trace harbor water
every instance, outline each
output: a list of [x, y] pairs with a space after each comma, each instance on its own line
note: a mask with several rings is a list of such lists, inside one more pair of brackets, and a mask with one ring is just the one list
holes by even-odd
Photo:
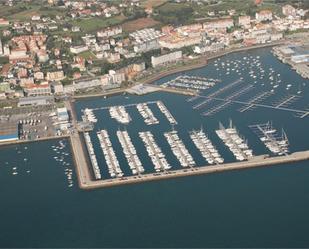
[[[87, 191], [79, 190], [69, 143], [66, 139], [50, 141], [2, 147], [0, 151], [0, 196], [1, 200], [0, 247], [229, 247], [309, 247], [309, 239], [307, 235], [309, 220], [307, 213], [309, 207], [308, 162], [198, 176], [175, 179]], [[167, 132], [175, 129], [198, 166], [205, 166], [207, 163], [190, 138], [189, 131], [203, 129], [227, 163], [235, 161], [234, 156], [216, 135], [220, 121], [227, 127], [231, 118], [239, 133], [247, 140], [255, 156], [270, 153], [254, 132], [247, 126], [272, 121], [273, 127], [279, 131], [283, 128], [288, 137], [291, 152], [309, 149], [309, 138], [307, 130], [309, 126], [309, 117], [300, 118], [297, 112], [288, 110], [307, 110], [309, 106], [309, 82], [303, 79], [273, 56], [270, 49], [260, 49], [252, 51], [229, 55], [210, 62], [207, 67], [177, 74], [160, 79], [156, 84], [163, 84], [181, 75], [203, 77], [222, 80], [214, 86], [201, 92], [205, 97], [223, 87], [242, 78], [241, 84], [221, 93], [218, 98], [227, 98], [243, 102], [249, 102], [256, 96], [264, 92], [271, 92], [269, 96], [259, 103], [263, 105], [283, 107], [287, 110], [259, 107], [240, 113], [241, 104], [233, 103], [210, 115], [202, 115], [223, 102], [216, 98], [200, 109], [193, 109], [204, 97], [189, 102], [187, 96], [164, 93], [155, 93], [142, 96], [122, 95], [104, 99], [90, 99], [75, 102], [76, 110], [81, 121], [82, 110], [155, 101], [162, 101], [175, 118], [178, 124], [172, 126], [154, 103], [148, 105], [160, 123], [147, 126], [135, 105], [126, 108], [132, 120], [128, 125], [122, 124], [111, 118], [108, 109], [93, 110], [98, 121], [90, 135], [103, 179], [110, 178], [96, 132], [102, 129], [107, 129], [121, 168], [125, 175], [132, 175], [116, 134], [117, 130], [126, 130], [130, 136], [147, 174], [154, 171], [154, 166], [138, 133], [142, 131], [151, 131], [156, 141], [173, 169], [182, 168], [163, 135]], [[253, 86], [243, 94], [236, 94], [249, 85]], [[292, 96], [296, 96], [293, 102], [282, 103]]]

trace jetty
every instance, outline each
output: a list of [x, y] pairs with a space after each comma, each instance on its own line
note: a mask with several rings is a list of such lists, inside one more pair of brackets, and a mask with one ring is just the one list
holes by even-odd
[[271, 157], [268, 155], [254, 156], [247, 161], [227, 163], [218, 165], [211, 165], [166, 171], [125, 177], [99, 180], [95, 180], [91, 174], [79, 135], [75, 134], [70, 137], [72, 149], [74, 155], [77, 174], [79, 185], [81, 189], [89, 190], [94, 189], [116, 186], [120, 185], [133, 184], [151, 181], [161, 180], [189, 176], [208, 174], [221, 172], [234, 170], [238, 170], [262, 167], [268, 167], [278, 165], [278, 166], [289, 163], [294, 163], [302, 161], [309, 160], [309, 150], [305, 151], [297, 152], [287, 155]]

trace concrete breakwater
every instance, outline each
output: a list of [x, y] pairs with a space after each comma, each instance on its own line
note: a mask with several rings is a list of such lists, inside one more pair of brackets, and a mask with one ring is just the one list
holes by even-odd
[[8, 146], [13, 145], [24, 144], [36, 142], [52, 140], [68, 139], [69, 137], [69, 135], [62, 135], [58, 136], [54, 136], [38, 138], [33, 140], [16, 140], [10, 141], [0, 142], [0, 146]]
[[144, 174], [137, 176], [131, 176], [113, 179], [99, 180], [93, 180], [92, 174], [89, 167], [83, 145], [80, 136], [77, 134], [73, 134], [70, 138], [77, 174], [79, 185], [81, 189], [89, 190], [93, 189], [109, 187], [121, 185], [140, 183], [150, 181], [169, 179], [173, 178], [189, 176], [207, 174], [235, 170], [280, 165], [288, 163], [293, 163], [306, 160], [309, 160], [309, 151], [296, 152], [289, 155], [274, 157], [270, 157], [266, 155], [257, 156], [247, 161], [222, 164], [222, 165], [194, 167], [190, 169], [185, 169], [173, 170], [162, 173], [154, 173]]

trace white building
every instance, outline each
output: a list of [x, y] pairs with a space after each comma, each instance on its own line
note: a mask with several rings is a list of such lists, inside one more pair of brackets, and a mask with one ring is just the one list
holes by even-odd
[[74, 54], [76, 54], [84, 52], [88, 50], [88, 46], [84, 46], [83, 45], [79, 46], [74, 46], [70, 47], [70, 52]]
[[238, 20], [239, 27], [240, 26], [245, 27], [250, 27], [251, 25], [251, 17], [249, 16], [240, 16]]
[[53, 82], [51, 85], [52, 92], [55, 94], [63, 94], [64, 90], [63, 85], [59, 82], [55, 81], [57, 82]]
[[122, 27], [120, 26], [112, 26], [114, 27], [109, 27], [104, 29], [97, 32], [97, 37], [100, 38], [107, 38], [112, 37], [118, 35], [122, 33]]
[[289, 5], [285, 5], [282, 7], [282, 11], [283, 15], [288, 16], [296, 16], [297, 12], [295, 8], [293, 6]]
[[38, 84], [34, 84], [26, 87], [24, 87], [24, 90], [27, 96], [33, 96], [50, 95], [51, 93], [51, 88], [49, 84], [44, 84], [36, 85]]
[[159, 31], [152, 28], [148, 28], [150, 29], [144, 29], [136, 31], [130, 34], [131, 39], [133, 39], [134, 49], [136, 53], [146, 52], [152, 50], [160, 48], [159, 44], [158, 39], [164, 35]]
[[156, 57], [152, 56], [151, 59], [152, 66], [155, 67], [164, 64], [179, 60], [180, 59], [182, 58], [182, 51], [177, 51], [175, 52], [174, 52], [160, 56]]
[[109, 75], [110, 75], [112, 79], [112, 83], [115, 84], [120, 84], [125, 81], [125, 74], [122, 72], [115, 71], [113, 70], [109, 70]]
[[269, 10], [263, 10], [261, 11], [256, 13], [256, 20], [257, 22], [268, 21], [272, 21], [273, 17], [272, 12]]
[[225, 19], [222, 19], [215, 21], [208, 22], [203, 24], [203, 28], [206, 30], [221, 29], [225, 29], [232, 28], [234, 26], [234, 22], [233, 19], [229, 18]]

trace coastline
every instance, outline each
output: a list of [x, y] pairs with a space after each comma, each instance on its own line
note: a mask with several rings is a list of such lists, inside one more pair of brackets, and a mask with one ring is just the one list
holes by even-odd
[[153, 82], [165, 77], [178, 73], [201, 68], [207, 66], [209, 60], [211, 60], [225, 56], [234, 53], [252, 50], [280, 45], [286, 43], [286, 40], [276, 42], [258, 45], [247, 47], [235, 48], [223, 51], [209, 56], [203, 55], [199, 58], [193, 64], [180, 66], [176, 68], [168, 69], [162, 71], [154, 75], [150, 75], [149, 77], [136, 82], [129, 87], [112, 90], [108, 92], [93, 94], [75, 95], [71, 97], [76, 100], [82, 99], [93, 98], [108, 97], [112, 96], [126, 93], [127, 90], [136, 85], [141, 84], [152, 84]]
[[10, 146], [11, 145], [15, 145], [31, 143], [44, 141], [62, 139], [69, 139], [70, 135], [60, 135], [62, 136], [58, 136], [44, 137], [33, 140], [16, 140], [12, 141], [0, 142], [0, 147]]

